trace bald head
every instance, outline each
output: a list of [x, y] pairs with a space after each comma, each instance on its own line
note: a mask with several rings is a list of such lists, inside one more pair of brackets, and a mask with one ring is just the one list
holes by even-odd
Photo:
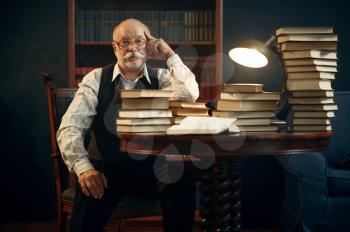
[[136, 19], [131, 18], [123, 21], [114, 27], [113, 34], [113, 41], [118, 41], [124, 37], [128, 37], [143, 36], [144, 38], [144, 31], [145, 31], [150, 34], [150, 30], [149, 29], [145, 24], [140, 21]]
[[[140, 21], [136, 19], [126, 19], [114, 28], [113, 33], [113, 40], [112, 44], [115, 55], [117, 58], [119, 67], [125, 76], [131, 80], [132, 80], [138, 76], [142, 73], [147, 57], [146, 37], [145, 32], [150, 33], [150, 31], [148, 27]], [[125, 74], [129, 73], [128, 76]]]

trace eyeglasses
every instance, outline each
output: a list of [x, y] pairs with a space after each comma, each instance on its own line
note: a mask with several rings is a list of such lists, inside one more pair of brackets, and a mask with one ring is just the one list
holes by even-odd
[[134, 40], [120, 40], [119, 42], [117, 41], [112, 41], [115, 42], [117, 44], [120, 49], [125, 50], [129, 47], [131, 43], [134, 43], [135, 44], [137, 49], [141, 49], [145, 48], [146, 44], [146, 40], [144, 39], [136, 39]]

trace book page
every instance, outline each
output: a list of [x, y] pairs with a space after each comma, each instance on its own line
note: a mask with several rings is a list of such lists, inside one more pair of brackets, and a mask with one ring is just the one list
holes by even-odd
[[187, 116], [187, 117], [183, 119], [179, 125], [175, 125], [171, 127], [167, 130], [167, 134], [216, 134], [224, 131], [228, 129], [232, 123], [237, 119], [235, 118], [229, 118], [207, 117], [203, 117]]

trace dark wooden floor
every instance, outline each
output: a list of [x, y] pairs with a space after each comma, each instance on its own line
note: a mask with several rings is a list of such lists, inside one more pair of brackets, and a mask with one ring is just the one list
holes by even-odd
[[[161, 217], [157, 216], [158, 217], [149, 217], [145, 218], [133, 219], [125, 221], [125, 232], [162, 232], [162, 228]], [[0, 225], [0, 232], [55, 232], [55, 222], [43, 222], [41, 223], [13, 223], [4, 225]], [[255, 229], [253, 230], [245, 230], [242, 232], [282, 232], [278, 229]], [[198, 228], [198, 220], [196, 220], [197, 227], [193, 229], [194, 232], [200, 231]]]
[[0, 225], [0, 231], [3, 232], [55, 232], [55, 227], [54, 222], [45, 222], [43, 223], [13, 223], [4, 225]]

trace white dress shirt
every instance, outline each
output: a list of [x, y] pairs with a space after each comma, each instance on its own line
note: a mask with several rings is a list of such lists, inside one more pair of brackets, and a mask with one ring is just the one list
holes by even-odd
[[[87, 151], [84, 146], [84, 137], [86, 132], [90, 127], [94, 118], [97, 113], [96, 109], [98, 104], [98, 94], [102, 72], [102, 68], [97, 68], [86, 75], [81, 82], [73, 100], [63, 118], [59, 129], [57, 135], [58, 144], [64, 161], [70, 172], [74, 171], [77, 176], [86, 171], [94, 168], [89, 159]], [[168, 69], [159, 69], [157, 75], [160, 89], [174, 90], [175, 94], [175, 100], [193, 102], [199, 97], [199, 89], [194, 75], [182, 61], [176, 53], [167, 60]], [[144, 75], [148, 82], [151, 82], [145, 65], [143, 74], [133, 82], [126, 80], [120, 71], [118, 64], [116, 64], [113, 73], [112, 82], [120, 73], [123, 83], [125, 89], [134, 89], [138, 79]]]

